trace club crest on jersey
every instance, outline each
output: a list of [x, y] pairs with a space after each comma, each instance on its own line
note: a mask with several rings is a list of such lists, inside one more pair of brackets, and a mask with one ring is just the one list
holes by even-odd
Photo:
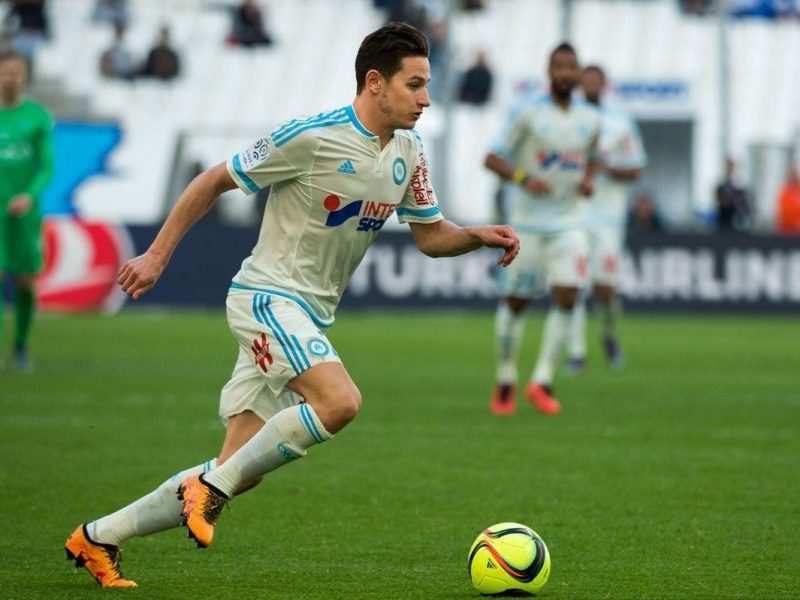
[[393, 163], [392, 172], [393, 176], [393, 180], [396, 185], [401, 185], [405, 180], [407, 172], [407, 168], [405, 162], [402, 157], [397, 157]]
[[326, 197], [324, 201], [324, 206], [329, 212], [325, 225], [329, 227], [339, 227], [352, 218], [360, 216], [356, 230], [365, 232], [376, 231], [380, 230], [386, 221], [395, 210], [395, 204], [365, 200], [357, 200], [342, 206], [340, 198], [333, 194]]

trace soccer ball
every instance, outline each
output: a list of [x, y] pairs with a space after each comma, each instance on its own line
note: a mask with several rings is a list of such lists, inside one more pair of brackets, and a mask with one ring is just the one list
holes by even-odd
[[519, 591], [536, 594], [543, 588], [550, 574], [550, 555], [544, 542], [536, 532], [523, 524], [506, 522], [494, 525], [481, 532], [473, 543], [468, 556], [468, 570], [473, 584], [481, 594], [497, 594], [509, 591]]

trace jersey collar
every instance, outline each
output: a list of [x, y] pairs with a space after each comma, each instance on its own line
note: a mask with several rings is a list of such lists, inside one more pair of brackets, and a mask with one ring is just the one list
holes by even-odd
[[361, 123], [358, 118], [352, 105], [348, 105], [345, 109], [345, 111], [354, 127], [360, 132], [364, 135], [368, 137], [377, 137], [377, 136], [365, 128]]

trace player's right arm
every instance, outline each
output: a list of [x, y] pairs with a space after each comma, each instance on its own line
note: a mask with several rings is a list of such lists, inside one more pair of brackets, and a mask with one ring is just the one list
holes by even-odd
[[511, 162], [511, 157], [522, 142], [525, 135], [528, 135], [527, 124], [523, 111], [513, 111], [505, 127], [498, 140], [485, 158], [484, 166], [504, 179], [521, 186], [534, 195], [545, 195], [552, 192], [552, 188], [546, 181], [532, 176], [523, 169]]
[[282, 125], [244, 150], [236, 154], [225, 163], [218, 164], [197, 176], [188, 186], [176, 203], [154, 241], [145, 253], [125, 263], [118, 273], [118, 283], [127, 294], [135, 300], [154, 286], [170, 259], [177, 245], [186, 233], [214, 204], [222, 193], [237, 188], [248, 194], [253, 194], [275, 183], [301, 177], [307, 173], [319, 143], [317, 138], [305, 132], [313, 129], [315, 122], [325, 115], [305, 120], [294, 120]]
[[187, 187], [174, 206], [156, 238], [145, 253], [126, 262], [118, 272], [118, 283], [124, 292], [135, 300], [154, 286], [168, 263], [176, 247], [186, 233], [215, 203], [221, 194], [238, 186], [229, 173], [225, 163], [220, 163], [197, 176]]
[[485, 158], [484, 166], [501, 177], [514, 183], [520, 185], [533, 195], [545, 195], [552, 192], [552, 188], [549, 183], [541, 179], [529, 175], [525, 170], [515, 166], [512, 162], [497, 153], [491, 152]]

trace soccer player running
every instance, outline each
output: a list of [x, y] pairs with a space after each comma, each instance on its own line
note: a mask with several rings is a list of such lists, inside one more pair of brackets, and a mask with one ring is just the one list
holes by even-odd
[[503, 296], [496, 313], [497, 382], [489, 408], [494, 414], [510, 414], [516, 409], [517, 356], [523, 329], [523, 313], [531, 298], [546, 285], [551, 288], [552, 306], [547, 316], [538, 360], [530, 382], [525, 391], [526, 398], [545, 414], [556, 414], [562, 409], [553, 394], [552, 382], [555, 370], [566, 344], [572, 312], [585, 281], [588, 246], [585, 229], [585, 205], [594, 188], [595, 155], [600, 128], [600, 116], [597, 110], [572, 96], [581, 73], [576, 50], [566, 42], [553, 49], [549, 59], [550, 93], [513, 110], [500, 140], [486, 158], [485, 167], [517, 185], [512, 187], [511, 222], [521, 239], [520, 257], [499, 277]]
[[361, 395], [327, 337], [339, 300], [352, 274], [391, 213], [409, 225], [417, 247], [431, 257], [460, 255], [484, 246], [505, 250], [498, 263], [506, 267], [518, 253], [519, 241], [510, 226], [459, 227], [443, 218], [431, 182], [420, 136], [412, 129], [430, 102], [427, 86], [431, 77], [426, 36], [407, 24], [391, 23], [365, 37], [356, 56], [357, 95], [352, 104], [314, 117], [289, 120], [239, 154], [199, 175], [184, 191], [148, 251], [123, 265], [118, 278], [121, 288], [135, 300], [154, 286], [183, 235], [212, 206], [221, 193], [236, 187], [249, 194], [271, 185], [258, 243], [234, 278], [227, 300], [228, 325], [239, 344], [239, 355], [230, 380], [221, 391], [220, 416], [228, 429], [218, 457], [172, 476], [151, 493], [112, 514], [76, 528], [66, 543], [67, 556], [87, 568], [103, 587], [134, 587], [119, 569], [119, 545], [131, 536], [143, 536], [185, 524], [200, 548], [210, 545], [222, 508], [232, 496], [254, 487], [265, 474], [305, 455], [310, 447], [327, 441], [356, 417], [361, 405]]
[[[587, 101], [599, 109], [602, 116], [602, 128], [599, 142], [600, 168], [597, 175], [595, 192], [588, 208], [587, 225], [590, 253], [589, 269], [597, 309], [602, 321], [602, 343], [607, 360], [613, 369], [620, 369], [625, 365], [615, 325], [620, 311], [616, 289], [623, 249], [627, 214], [627, 184], [638, 179], [648, 162], [637, 125], [627, 114], [603, 105], [602, 97], [606, 88], [606, 76], [601, 67], [593, 65], [585, 67], [581, 79], [581, 87]], [[574, 311], [571, 325], [568, 369], [575, 374], [585, 367], [586, 347], [586, 310], [585, 297], [581, 297]]]
[[[14, 350], [14, 369], [21, 372], [31, 371], [32, 363], [28, 353], [28, 342], [34, 316], [36, 300], [34, 287], [35, 277], [43, 266], [42, 233], [42, 215], [38, 199], [53, 176], [52, 120], [48, 112], [38, 104], [23, 97], [27, 79], [27, 63], [22, 56], [10, 53], [0, 55], [0, 331], [2, 327], [3, 288], [6, 274], [12, 275], [16, 283]], [[0, 356], [0, 369], [4, 363]]]

